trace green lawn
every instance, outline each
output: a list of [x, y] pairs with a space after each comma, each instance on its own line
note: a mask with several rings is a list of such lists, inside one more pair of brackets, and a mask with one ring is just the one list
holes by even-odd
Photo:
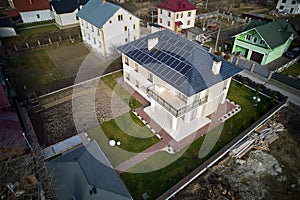
[[282, 72], [281, 73], [285, 75], [290, 75], [296, 77], [300, 75], [300, 62], [298, 63], [297, 63], [293, 65], [287, 69], [286, 69]]
[[132, 112], [130, 112], [104, 123], [101, 126], [104, 132], [109, 139], [113, 139], [117, 141], [121, 141], [120, 148], [130, 152], [137, 152], [135, 153], [141, 152], [151, 146], [158, 142], [159, 140]]
[[32, 51], [24, 52], [21, 54], [14, 56], [14, 58], [9, 61], [9, 71], [16, 88], [17, 92], [23, 92], [24, 85], [26, 85], [28, 91], [36, 89], [46, 85], [57, 81], [63, 79], [63, 76], [59, 73], [54, 64], [48, 56], [45, 50], [38, 50], [36, 51]]
[[[145, 161], [130, 169], [131, 172], [144, 171], [162, 168], [158, 170], [145, 173], [122, 173], [121, 175], [134, 199], [142, 199], [141, 195], [146, 192], [150, 195], [149, 199], [155, 199], [166, 191], [189, 173], [196, 168], [208, 158], [213, 155], [234, 138], [269, 110], [273, 105], [269, 99], [262, 96], [260, 104], [255, 108], [252, 103], [252, 98], [255, 93], [249, 89], [241, 86], [232, 80], [228, 96], [228, 98], [241, 105], [242, 109], [238, 114], [228, 120], [223, 124], [211, 131], [205, 136], [200, 138], [192, 143], [188, 149], [179, 157], [173, 156], [163, 152], [156, 153]], [[201, 148], [202, 143], [207, 143], [220, 134], [221, 134], [213, 148], [208, 148], [209, 152], [206, 156], [200, 159], [199, 156], [199, 151], [204, 152]], [[169, 161], [173, 159], [176, 161], [165, 167], [157, 165], [163, 161]]]
[[133, 97], [121, 86], [114, 80], [122, 76], [122, 71], [118, 71], [120, 72], [114, 73], [113, 74], [103, 77], [102, 79], [108, 86], [114, 90], [118, 96], [122, 98], [122, 100], [126, 103], [132, 108], [137, 108], [141, 106], [141, 103], [138, 101]]
[[59, 31], [59, 30], [54, 24], [50, 24], [48, 25], [47, 25], [39, 27], [30, 28], [24, 29], [19, 31], [20, 36], [27, 36], [35, 34], [44, 33]]

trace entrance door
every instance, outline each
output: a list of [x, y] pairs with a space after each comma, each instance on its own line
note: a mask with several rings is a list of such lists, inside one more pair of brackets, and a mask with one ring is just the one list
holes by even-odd
[[263, 54], [253, 51], [250, 59], [259, 63], [261, 63], [261, 62], [263, 58]]

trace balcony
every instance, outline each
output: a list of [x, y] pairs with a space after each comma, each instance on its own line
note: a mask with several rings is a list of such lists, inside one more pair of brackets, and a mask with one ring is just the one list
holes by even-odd
[[160, 92], [162, 93], [157, 92], [153, 89], [153, 85], [152, 87], [148, 87], [147, 92], [147, 94], [164, 108], [172, 114], [173, 116], [178, 117], [179, 117], [187, 113], [203, 104], [207, 102], [207, 97], [197, 100], [190, 104], [187, 104], [182, 101], [177, 97], [173, 95], [168, 92]]

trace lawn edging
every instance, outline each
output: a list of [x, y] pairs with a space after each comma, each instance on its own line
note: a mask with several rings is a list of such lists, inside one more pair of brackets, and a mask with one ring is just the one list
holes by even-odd
[[167, 200], [171, 198], [190, 183], [203, 173], [222, 158], [233, 148], [241, 141], [247, 137], [254, 130], [258, 127], [265, 122], [276, 113], [283, 107], [285, 106], [287, 100], [286, 96], [282, 101], [261, 117], [254, 123], [245, 130], [231, 141], [215, 154], [207, 160], [197, 168], [188, 175], [181, 180], [171, 188], [163, 194], [156, 199], [161, 200]]

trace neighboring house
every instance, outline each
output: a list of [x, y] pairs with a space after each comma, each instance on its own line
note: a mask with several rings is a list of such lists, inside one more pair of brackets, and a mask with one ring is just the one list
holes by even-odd
[[196, 15], [197, 7], [187, 0], [167, 0], [157, 6], [158, 8], [158, 24], [168, 29], [176, 32], [193, 27], [194, 27]]
[[232, 76], [241, 71], [241, 69], [219, 57], [208, 52], [200, 46], [168, 30], [164, 30], [150, 35], [120, 47], [118, 49], [122, 54], [124, 81], [132, 87], [137, 92], [150, 102], [151, 106], [144, 108], [144, 111], [171, 136], [178, 142], [211, 122], [210, 115], [218, 110], [219, 105], [225, 103], [226, 98]]
[[287, 14], [299, 14], [300, 12], [300, 0], [278, 0], [278, 2], [276, 8], [279, 12]]
[[43, 21], [51, 20], [54, 18], [53, 17], [48, 0], [9, 0], [9, 3], [12, 9], [12, 10], [7, 11], [7, 16], [11, 18], [20, 16], [24, 24], [25, 23], [29, 23]]
[[297, 35], [295, 31], [291, 26], [286, 20], [281, 19], [276, 21], [267, 23], [267, 22], [252, 20], [248, 25], [243, 32], [238, 34], [234, 36], [235, 38], [232, 53], [237, 53], [249, 60], [252, 60], [264, 65], [282, 56], [284, 52], [286, 52], [290, 45], [292, 41]]
[[54, 18], [57, 24], [62, 27], [71, 25], [78, 24], [79, 26], [79, 19], [76, 15], [79, 10], [89, 1], [87, 0], [54, 0], [50, 2], [51, 8], [53, 12]]
[[123, 200], [131, 200], [132, 198], [115, 171], [95, 141], [93, 141], [87, 144], [69, 152], [58, 157], [48, 161], [46, 165], [51, 175], [57, 200], [73, 199], [92, 200], [100, 199]]
[[6, 18], [0, 18], [0, 37], [7, 37], [16, 36], [15, 26], [14, 25], [10, 19]]
[[80, 25], [83, 41], [89, 45], [97, 51], [101, 53], [105, 56], [116, 52], [116, 47], [137, 39], [140, 37], [140, 19], [136, 17], [132, 14], [126, 10], [119, 6], [103, 0], [90, 0], [78, 13], [77, 15], [80, 19]]

